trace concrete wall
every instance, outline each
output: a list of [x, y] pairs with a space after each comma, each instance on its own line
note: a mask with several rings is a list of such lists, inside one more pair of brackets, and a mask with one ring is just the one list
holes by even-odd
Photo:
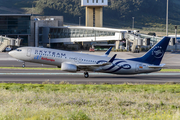
[[86, 7], [86, 26], [91, 27], [93, 27], [93, 8], [91, 7]]
[[63, 16], [31, 16], [31, 34], [29, 42], [28, 40], [29, 46], [36, 46], [36, 47], [38, 46], [39, 32], [39, 27], [56, 27], [63, 26]]
[[93, 8], [95, 8], [95, 27], [102, 27], [103, 25], [103, 7], [99, 6], [101, 7], [86, 7], [86, 26], [91, 27], [93, 27]]
[[99, 7], [95, 8], [95, 27], [103, 27], [103, 8], [102, 7]]
[[50, 28], [48, 27], [43, 27], [42, 30], [42, 35], [43, 43], [43, 47], [47, 47], [48, 42], [49, 44], [49, 40], [48, 36]]

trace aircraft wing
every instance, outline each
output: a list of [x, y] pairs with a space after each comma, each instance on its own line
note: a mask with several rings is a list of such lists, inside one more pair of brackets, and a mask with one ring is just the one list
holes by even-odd
[[88, 67], [86, 68], [91, 67], [97, 67], [109, 65], [113, 62], [117, 54], [115, 54], [108, 62], [100, 64], [76, 64], [76, 66], [81, 68], [85, 68]]

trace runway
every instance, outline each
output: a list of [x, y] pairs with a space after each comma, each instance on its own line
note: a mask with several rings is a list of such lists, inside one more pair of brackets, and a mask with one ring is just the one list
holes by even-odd
[[[0, 67], [22, 67], [23, 63], [24, 62], [20, 62], [16, 60], [10, 60], [4, 61], [6, 60], [0, 60]], [[44, 68], [42, 67], [49, 68], [55, 68], [58, 66], [47, 65], [43, 64], [39, 64], [35, 63], [25, 62], [25, 66], [28, 67], [35, 67], [35, 68], [39, 67]]]
[[131, 75], [116, 75], [101, 73], [89, 73], [90, 77], [85, 79], [82, 72], [76, 73], [70, 73], [64, 72], [57, 70], [16, 70], [4, 69], [0, 69], [0, 82], [13, 83], [38, 83], [40, 84], [44, 82], [50, 82], [58, 84], [62, 82], [67, 82], [73, 84], [116, 84], [131, 83], [136, 84], [134, 83], [147, 84], [161, 84], [170, 82], [171, 83], [180, 83], [180, 73], [165, 73], [159, 72], [147, 74]]

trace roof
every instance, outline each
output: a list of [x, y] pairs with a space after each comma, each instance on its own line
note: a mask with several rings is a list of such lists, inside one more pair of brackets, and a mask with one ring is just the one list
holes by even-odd
[[[120, 29], [116, 29], [101, 27], [93, 27], [79, 26], [60, 26], [58, 27], [48, 27], [51, 28], [67, 28], [74, 29], [72, 28], [76, 29], [80, 29], [93, 30], [99, 30], [106, 31], [119, 32], [126, 32], [129, 30]], [[45, 27], [45, 26], [44, 25], [44, 27]]]
[[31, 14], [0, 14], [0, 16], [31, 16]]

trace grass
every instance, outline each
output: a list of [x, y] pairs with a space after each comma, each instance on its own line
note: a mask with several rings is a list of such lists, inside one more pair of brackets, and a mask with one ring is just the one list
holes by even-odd
[[180, 72], [180, 69], [162, 69], [161, 72]]
[[57, 120], [61, 119], [66, 120], [88, 120], [92, 119], [107, 120], [121, 119], [138, 120], [150, 119], [155, 120], [164, 119], [162, 120], [167, 120], [171, 119], [176, 120], [180, 119], [180, 114], [179, 110], [180, 106], [180, 84], [175, 84], [169, 83], [161, 85], [134, 85], [130, 84], [112, 85], [94, 85], [86, 84], [74, 85], [65, 83], [55, 84], [26, 84], [4, 83], [0, 83], [0, 91], [0, 119], [27, 120]]

